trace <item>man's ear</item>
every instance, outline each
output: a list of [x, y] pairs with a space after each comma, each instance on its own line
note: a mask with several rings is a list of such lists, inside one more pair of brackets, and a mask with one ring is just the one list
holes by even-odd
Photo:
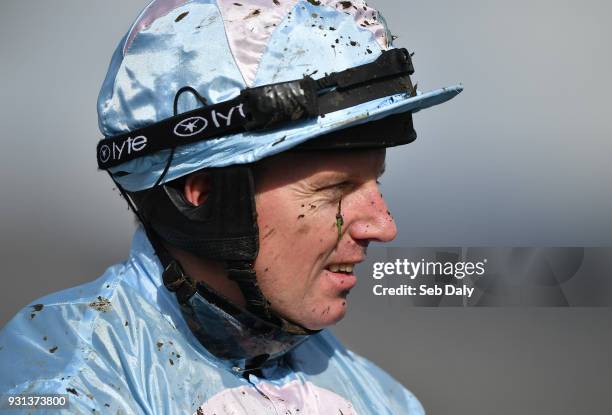
[[202, 205], [208, 198], [211, 188], [211, 180], [210, 175], [206, 172], [198, 172], [190, 175], [186, 178], [183, 191], [185, 199], [193, 205], [198, 206]]

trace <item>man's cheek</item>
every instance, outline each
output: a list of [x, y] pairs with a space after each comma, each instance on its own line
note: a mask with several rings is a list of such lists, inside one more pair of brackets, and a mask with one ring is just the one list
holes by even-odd
[[306, 222], [308, 221], [302, 220], [298, 220], [298, 223], [296, 228], [296, 232], [299, 238], [300, 237], [305, 237], [310, 233], [311, 229], [311, 225]]
[[264, 225], [262, 228], [260, 225], [260, 235], [261, 243], [267, 243], [271, 237], [275, 234], [276, 230], [276, 227], [268, 225]]

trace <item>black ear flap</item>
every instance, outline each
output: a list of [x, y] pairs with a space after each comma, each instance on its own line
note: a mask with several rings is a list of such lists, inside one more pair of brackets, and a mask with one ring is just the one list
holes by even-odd
[[141, 214], [161, 240], [169, 244], [204, 258], [222, 261], [254, 261], [258, 252], [258, 232], [254, 196], [254, 183], [250, 166], [233, 166], [225, 168], [211, 169], [207, 170], [211, 180], [211, 186], [206, 203], [195, 206], [185, 199], [180, 183], [167, 184], [148, 190], [131, 194]]
[[[253, 264], [258, 254], [259, 245], [253, 173], [250, 166], [240, 165], [223, 168], [206, 170], [212, 179], [207, 201], [199, 206], [195, 206], [186, 199], [183, 191], [184, 185], [179, 182], [155, 187], [149, 190], [131, 194], [142, 220], [146, 222], [147, 226], [161, 241], [202, 258], [225, 262], [229, 278], [237, 282], [247, 302], [247, 309], [264, 320], [282, 322], [279, 318], [272, 316], [269, 305], [258, 286]], [[205, 293], [208, 289], [202, 284], [198, 284], [198, 291]], [[170, 280], [170, 274], [166, 273], [166, 279]], [[169, 281], [171, 287], [177, 281]], [[191, 288], [187, 294], [194, 295]], [[181, 280], [180, 275], [173, 275]]]

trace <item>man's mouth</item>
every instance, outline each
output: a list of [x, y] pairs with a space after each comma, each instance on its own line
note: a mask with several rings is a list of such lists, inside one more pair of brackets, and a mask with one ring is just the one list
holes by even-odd
[[340, 273], [350, 275], [353, 273], [354, 264], [352, 263], [346, 263], [344, 264], [333, 264], [327, 267], [326, 269], [332, 272], [336, 273]]

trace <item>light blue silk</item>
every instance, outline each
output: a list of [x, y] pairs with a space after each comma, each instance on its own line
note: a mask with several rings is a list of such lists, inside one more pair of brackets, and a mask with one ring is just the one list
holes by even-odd
[[[173, 294], [167, 291], [160, 280], [161, 266], [142, 230], [137, 230], [131, 254], [127, 262], [110, 267], [98, 280], [47, 296], [20, 311], [0, 332], [0, 395], [66, 393], [70, 400], [69, 408], [62, 411], [38, 409], [36, 413], [89, 414], [93, 413], [158, 414], [193, 414], [202, 405], [217, 403], [228, 409], [227, 414], [245, 415], [275, 413], [293, 400], [294, 408], [320, 404], [321, 391], [343, 398], [359, 415], [424, 414], [421, 405], [411, 393], [375, 365], [347, 350], [327, 331], [314, 335], [282, 358], [265, 367], [262, 378], [251, 375], [248, 380], [234, 372], [200, 345], [188, 328]], [[240, 400], [255, 390], [276, 390], [285, 392], [291, 388], [290, 398], [262, 400], [262, 406], [243, 406]], [[326, 414], [330, 412], [311, 410], [308, 414]]]
[[[127, 34], [116, 49], [98, 99], [99, 126], [105, 137], [129, 132], [172, 116], [174, 95], [182, 86], [192, 86], [212, 104], [233, 98], [247, 86], [236, 63], [225, 32], [227, 28], [215, 0], [191, 0], [156, 20], [136, 34], [124, 53]], [[297, 79], [310, 74], [314, 79], [373, 61], [383, 52], [372, 32], [355, 22], [353, 16], [333, 7], [312, 4], [307, 0], [300, 0], [285, 19], [272, 32], [259, 63], [253, 86]], [[205, 167], [220, 167], [254, 162], [286, 150], [317, 136], [403, 112], [413, 112], [445, 102], [461, 92], [462, 87], [457, 85], [424, 93], [414, 97], [404, 94], [384, 98], [271, 131], [243, 133], [178, 147], [163, 182], [169, 181]], [[116, 180], [128, 191], [137, 191], [152, 187], [164, 171], [170, 151], [163, 151], [111, 168]], [[180, 100], [179, 113], [200, 105], [188, 93]], [[177, 23], [177, 15], [187, 16]]]

